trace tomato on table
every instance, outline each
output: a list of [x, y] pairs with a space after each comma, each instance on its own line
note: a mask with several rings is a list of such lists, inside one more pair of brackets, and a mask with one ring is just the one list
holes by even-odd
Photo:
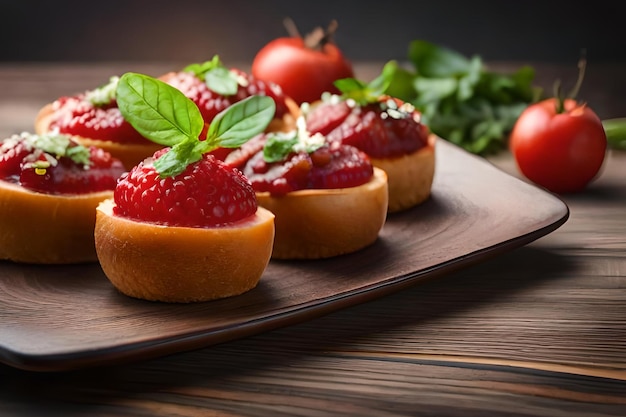
[[581, 191], [597, 176], [604, 161], [607, 145], [606, 135], [601, 120], [591, 108], [572, 99], [564, 100], [562, 112], [559, 108], [558, 98], [550, 98], [531, 105], [520, 115], [512, 131], [510, 138], [510, 148], [521, 172], [529, 179], [555, 193], [569, 193]]
[[340, 93], [333, 84], [335, 80], [354, 76], [352, 65], [339, 48], [331, 39], [336, 27], [334, 20], [325, 32], [320, 28], [303, 38], [295, 33], [291, 36], [274, 39], [259, 50], [253, 61], [251, 71], [252, 75], [260, 80], [272, 82], [281, 86], [283, 92], [299, 104], [306, 102], [310, 103], [319, 99], [323, 92]]
[[509, 146], [521, 173], [533, 182], [555, 193], [562, 194], [582, 191], [599, 173], [604, 161], [608, 144], [607, 137], [602, 121], [588, 104], [580, 102], [575, 99], [584, 79], [586, 60], [583, 55], [578, 64], [578, 79], [572, 92], [565, 98], [561, 95], [560, 82], [555, 82], [555, 96], [530, 105], [520, 114], [511, 132], [509, 139]]

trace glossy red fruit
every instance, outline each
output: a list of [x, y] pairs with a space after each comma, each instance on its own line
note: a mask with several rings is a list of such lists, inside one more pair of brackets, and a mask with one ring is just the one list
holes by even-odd
[[[90, 147], [90, 166], [86, 170], [84, 165], [78, 164], [67, 157], [58, 158], [58, 164], [45, 169], [45, 174], [27, 164], [22, 164], [22, 170], [20, 176], [20, 184], [26, 188], [42, 192], [61, 194], [81, 194], [114, 189], [117, 179], [126, 171], [119, 160], [112, 158], [110, 154], [96, 147]], [[40, 160], [45, 159], [41, 155]]]
[[372, 178], [373, 172], [373, 167], [366, 154], [352, 146], [340, 145], [337, 143], [329, 146], [320, 148], [311, 154], [311, 158], [313, 162], [313, 168], [310, 175], [308, 188], [315, 189], [331, 189], [355, 187], [366, 183]]
[[105, 105], [99, 106], [95, 105], [88, 99], [85, 93], [70, 97], [61, 97], [53, 103], [54, 114], [48, 130], [58, 129], [60, 133], [79, 136], [87, 138], [118, 143], [135, 143], [139, 144], [149, 142], [140, 135], [122, 116], [114, 100]]
[[295, 152], [289, 155], [284, 161], [269, 163], [264, 160], [262, 151], [258, 152], [248, 159], [241, 168], [243, 172], [250, 181], [256, 192], [269, 192], [274, 195], [282, 195], [295, 191], [306, 189], [333, 189], [354, 187], [368, 182], [373, 174], [373, 167], [368, 157], [364, 153], [353, 147], [334, 143], [329, 145], [325, 145], [311, 153], [301, 152]]
[[607, 147], [607, 138], [601, 120], [589, 106], [570, 99], [563, 101], [561, 110], [557, 98], [549, 98], [529, 106], [520, 115], [510, 135], [509, 146], [519, 169], [529, 180], [555, 193], [570, 193], [582, 191], [599, 173], [604, 161]]
[[584, 80], [587, 59], [583, 56], [578, 63], [578, 79], [572, 91], [565, 98], [561, 93], [560, 82], [555, 82], [555, 96], [529, 105], [519, 116], [511, 132], [509, 139], [509, 147], [522, 174], [531, 181], [555, 193], [571, 193], [580, 192], [599, 175], [606, 155], [607, 145], [607, 136], [602, 121], [589, 105], [576, 99], [577, 94]]
[[30, 152], [23, 139], [16, 135], [15, 135], [10, 138], [3, 140], [0, 146], [0, 179], [8, 181], [15, 182], [18, 180], [20, 173], [20, 167], [24, 159]]
[[[78, 162], [66, 155], [59, 155], [48, 152], [34, 146], [27, 134], [14, 136], [4, 140], [0, 149], [0, 178], [6, 181], [14, 182], [29, 190], [51, 194], [82, 194], [114, 189], [118, 178], [124, 173], [125, 169], [120, 161], [101, 149], [94, 147], [87, 148], [88, 152], [88, 164]], [[76, 147], [83, 148], [71, 139], [67, 150]]]
[[314, 133], [319, 133], [325, 136], [335, 129], [339, 127], [348, 117], [352, 113], [354, 106], [349, 105], [347, 100], [343, 100], [330, 103], [322, 102], [314, 106], [312, 111], [306, 115], [306, 119], [308, 130]]
[[314, 107], [307, 115], [307, 124], [311, 133], [324, 132], [330, 142], [336, 141], [356, 147], [372, 157], [381, 158], [396, 157], [411, 153], [427, 145], [429, 133], [427, 126], [421, 123], [420, 114], [411, 106], [382, 97], [380, 102], [361, 106], [351, 101], [326, 101]]
[[[155, 170], [151, 158], [140, 163], [120, 179], [114, 193], [115, 208], [114, 214], [136, 220], [169, 226], [188, 227], [211, 227], [224, 225], [244, 219], [254, 214], [258, 208], [254, 191], [248, 181], [239, 170], [229, 167], [211, 155], [205, 153], [200, 161], [190, 164], [181, 174], [171, 177], [161, 178]], [[154, 153], [153, 160], [157, 159], [166, 152], [167, 148]]]

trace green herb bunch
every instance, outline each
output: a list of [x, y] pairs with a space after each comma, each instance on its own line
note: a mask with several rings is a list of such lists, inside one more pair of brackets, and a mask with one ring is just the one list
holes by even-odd
[[[489, 70], [478, 55], [468, 58], [453, 50], [420, 40], [414, 40], [409, 45], [408, 58], [409, 66], [402, 66], [395, 60], [387, 62], [376, 82], [377, 86], [384, 85], [386, 94], [396, 97], [412, 104], [422, 113], [423, 122], [428, 125], [433, 133], [473, 153], [483, 155], [496, 152], [506, 147], [508, 136], [521, 112], [531, 103], [537, 101], [540, 97], [542, 90], [533, 86], [535, 71], [531, 66], [524, 66], [511, 74], [497, 73]], [[385, 83], [381, 83], [380, 77], [385, 79]]]

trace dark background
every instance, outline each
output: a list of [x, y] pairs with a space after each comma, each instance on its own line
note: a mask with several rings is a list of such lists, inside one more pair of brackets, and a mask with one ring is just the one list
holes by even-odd
[[73, 1], [0, 0], [2, 23], [0, 27], [0, 61], [154, 61], [198, 62], [218, 54], [226, 62], [251, 62], [256, 52], [270, 40], [287, 34], [282, 21], [287, 16], [292, 17], [303, 34], [318, 26], [327, 26], [332, 19], [337, 19], [339, 27], [335, 40], [347, 56], [354, 61], [404, 59], [410, 40], [421, 39], [447, 46], [469, 56], [477, 54], [487, 61], [513, 60], [518, 61], [570, 62], [575, 66], [582, 49], [586, 50], [589, 62], [626, 61], [626, 2], [601, 0], [583, 2], [581, 7], [565, 1], [500, 1], [352, 0], [318, 1], [274, 0], [257, 1], [223, 0], [141, 1], [137, 0]]

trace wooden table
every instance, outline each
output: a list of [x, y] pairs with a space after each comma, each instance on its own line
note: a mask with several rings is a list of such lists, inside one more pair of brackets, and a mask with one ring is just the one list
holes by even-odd
[[[62, 372], [31, 372], [0, 365], [0, 416], [60, 416], [83, 415], [114, 416], [493, 416], [626, 416], [626, 153], [610, 151], [601, 176], [582, 194], [563, 196], [571, 211], [568, 221], [556, 231], [528, 245], [485, 262], [387, 296], [299, 324], [199, 350], [129, 364]], [[166, 70], [179, 68], [177, 64], [114, 64], [100, 65], [0, 65], [0, 136], [32, 129], [32, 121], [40, 106], [60, 96], [99, 85], [111, 75], [130, 70], [156, 75]], [[626, 116], [626, 78], [624, 68], [606, 65], [590, 70], [582, 93], [603, 118]], [[495, 165], [514, 175], [519, 175], [508, 152], [490, 158]], [[537, 65], [538, 72], [546, 85], [565, 69], [561, 67]], [[576, 75], [574, 68], [567, 69], [570, 79]]]

